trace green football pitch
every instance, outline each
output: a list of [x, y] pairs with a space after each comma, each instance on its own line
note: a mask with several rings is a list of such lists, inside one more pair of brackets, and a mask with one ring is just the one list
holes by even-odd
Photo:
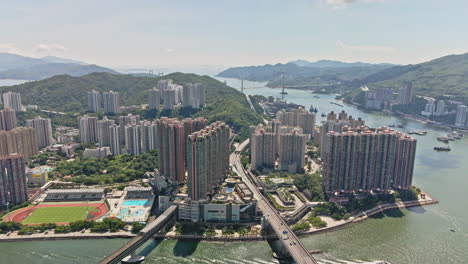
[[28, 224], [56, 223], [68, 223], [80, 220], [86, 220], [89, 212], [91, 212], [96, 207], [90, 206], [71, 206], [67, 207], [66, 206], [62, 207], [44, 207], [38, 208], [21, 223]]

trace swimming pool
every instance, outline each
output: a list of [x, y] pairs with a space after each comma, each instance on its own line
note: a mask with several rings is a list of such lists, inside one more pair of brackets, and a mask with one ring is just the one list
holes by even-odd
[[133, 210], [131, 210], [127, 208], [123, 208], [120, 210], [120, 214], [116, 217], [118, 218], [121, 219], [124, 217], [140, 217], [144, 215], [145, 211], [146, 210], [141, 209]]
[[148, 204], [148, 200], [125, 200], [122, 204], [122, 206], [147, 206]]

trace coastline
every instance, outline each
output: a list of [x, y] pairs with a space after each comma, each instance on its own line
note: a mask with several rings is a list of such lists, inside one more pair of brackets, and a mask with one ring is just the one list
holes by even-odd
[[299, 232], [295, 233], [299, 236], [304, 236], [316, 234], [316, 233], [329, 232], [342, 228], [351, 224], [359, 223], [365, 220], [374, 215], [385, 212], [385, 211], [393, 209], [401, 209], [414, 207], [418, 207], [436, 204], [440, 202], [439, 201], [431, 198], [429, 199], [414, 201], [400, 202], [392, 204], [387, 204], [379, 205], [375, 207], [365, 211], [353, 216], [349, 219], [339, 224], [332, 226], [322, 228], [309, 231]]
[[124, 231], [112, 233], [111, 232], [101, 233], [92, 233], [88, 231], [84, 233], [78, 232], [66, 233], [54, 234], [56, 233], [43, 234], [45, 233], [26, 235], [22, 235], [12, 234], [8, 236], [5, 234], [0, 234], [0, 242], [30, 241], [53, 240], [72, 240], [95, 239], [100, 239], [123, 238], [132, 238], [136, 236], [136, 235], [129, 232]]
[[[347, 220], [335, 225], [309, 231], [300, 232], [296, 232], [296, 236], [307, 236], [324, 232], [331, 232], [349, 225], [361, 222], [376, 214], [384, 212], [388, 210], [425, 206], [440, 203], [436, 200], [429, 197], [428, 199], [415, 201], [400, 202], [392, 204], [386, 204], [380, 205], [366, 211], [353, 216]], [[129, 232], [122, 231], [113, 233], [108, 232], [104, 233], [94, 233], [88, 232], [82, 233], [78, 232], [61, 234], [47, 234], [17, 235], [12, 235], [8, 236], [5, 234], [0, 234], [0, 242], [32, 241], [53, 240], [76, 240], [99, 239], [126, 238], [134, 238], [136, 235]], [[195, 240], [200, 240], [218, 242], [229, 242], [252, 241], [260, 241], [276, 237], [275, 235], [265, 236], [230, 236], [226, 237], [220, 236], [188, 235], [177, 235], [157, 234], [153, 237], [156, 239], [161, 239], [176, 240], [180, 239]]]
[[[423, 124], [432, 126], [438, 128], [450, 130], [456, 130], [463, 133], [468, 133], [468, 129], [464, 128], [460, 128], [453, 125], [442, 123], [437, 122], [424, 117], [407, 114], [400, 112], [394, 112], [390, 111], [389, 114], [400, 117], [405, 119], [414, 121]], [[382, 113], [382, 111], [373, 110], [362, 108], [364, 107], [360, 104], [353, 102], [347, 101], [340, 99], [336, 99], [341, 101], [346, 104], [351, 105], [358, 108], [361, 108], [367, 111], [372, 111]]]

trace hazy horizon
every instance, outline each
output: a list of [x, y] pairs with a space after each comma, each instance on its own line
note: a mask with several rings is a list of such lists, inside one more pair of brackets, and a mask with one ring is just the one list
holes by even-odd
[[278, 0], [202, 1], [156, 1], [142, 0], [137, 3], [125, 1], [59, 1], [55, 0], [37, 1], [0, 2], [1, 29], [0, 51], [34, 57], [56, 56], [114, 68], [135, 67], [188, 67], [193, 66], [226, 67], [283, 63], [299, 59], [314, 61], [325, 59], [352, 62], [415, 64], [448, 55], [468, 52], [468, 35], [458, 34], [466, 28], [464, 9], [468, 10], [468, 3], [464, 1], [452, 1], [448, 3], [435, 0], [424, 1], [384, 0], [306, 0], [282, 1]]

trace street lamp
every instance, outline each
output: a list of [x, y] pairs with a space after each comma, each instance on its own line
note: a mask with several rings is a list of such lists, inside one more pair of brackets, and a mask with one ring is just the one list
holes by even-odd
[[8, 196], [8, 199], [6, 205], [7, 205], [7, 209], [8, 221], [9, 222], [11, 221], [10, 216], [9, 205], [11, 200], [10, 193], [11, 192], [7, 192]]

